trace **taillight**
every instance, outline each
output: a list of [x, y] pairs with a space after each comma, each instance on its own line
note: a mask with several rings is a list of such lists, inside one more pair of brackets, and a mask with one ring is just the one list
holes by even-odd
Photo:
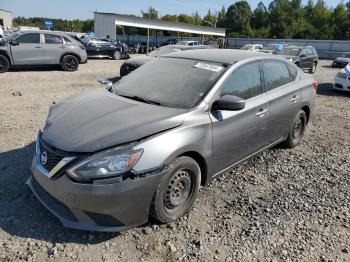
[[313, 82], [312, 83], [315, 90], [316, 93], [318, 89], [318, 81], [317, 80], [313, 80]]

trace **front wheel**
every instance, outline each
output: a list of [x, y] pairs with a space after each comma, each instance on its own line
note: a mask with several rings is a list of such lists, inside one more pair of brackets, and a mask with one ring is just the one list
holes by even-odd
[[61, 66], [64, 71], [75, 71], [77, 70], [79, 66], [79, 62], [78, 58], [73, 55], [67, 55], [65, 56], [64, 56], [61, 62]]
[[151, 205], [150, 215], [159, 222], [166, 223], [176, 220], [188, 212], [196, 199], [198, 194], [201, 181], [201, 171], [196, 161], [189, 157], [184, 156], [175, 159], [166, 166], [164, 170], [164, 176], [158, 186]]
[[293, 148], [300, 144], [305, 132], [307, 121], [306, 113], [302, 110], [300, 110], [294, 120], [293, 126], [292, 127], [288, 135], [288, 137], [283, 143], [286, 147], [291, 148]]
[[9, 70], [10, 66], [10, 63], [7, 57], [3, 55], [0, 54], [0, 73], [3, 73]]
[[120, 60], [121, 58], [121, 53], [118, 51], [114, 51], [113, 55], [113, 59], [116, 60]]

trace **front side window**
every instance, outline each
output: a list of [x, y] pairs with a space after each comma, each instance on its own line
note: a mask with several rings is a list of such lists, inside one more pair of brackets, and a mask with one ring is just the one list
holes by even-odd
[[193, 107], [200, 102], [225, 70], [225, 68], [221, 63], [204, 62], [187, 59], [180, 59], [163, 57], [157, 58], [143, 65], [141, 68], [137, 69], [114, 84], [112, 90], [115, 94], [137, 100], [147, 100], [152, 102], [152, 103], [168, 107], [188, 109]]
[[23, 44], [40, 44], [40, 34], [36, 33], [30, 33], [21, 36], [17, 38], [18, 42], [18, 43]]
[[289, 83], [289, 72], [287, 68], [285, 63], [277, 61], [266, 61], [262, 63], [262, 65], [265, 83], [267, 90], [272, 90], [279, 87]]
[[55, 35], [47, 34], [43, 35], [45, 36], [45, 43], [48, 44], [63, 44], [63, 42], [62, 37]]
[[255, 63], [250, 63], [242, 66], [235, 70], [225, 81], [220, 91], [220, 95], [221, 97], [225, 95], [231, 95], [239, 97], [245, 99], [249, 99], [260, 94], [261, 94], [261, 79], [259, 66], [257, 62], [253, 62]]

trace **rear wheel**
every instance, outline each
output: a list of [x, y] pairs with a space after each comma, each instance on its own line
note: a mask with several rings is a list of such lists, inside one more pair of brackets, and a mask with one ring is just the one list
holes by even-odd
[[10, 66], [10, 63], [7, 57], [3, 55], [0, 54], [0, 73], [3, 73], [9, 70]]
[[114, 51], [113, 55], [113, 59], [116, 60], [120, 60], [121, 58], [121, 53], [118, 51]]
[[67, 55], [65, 56], [64, 56], [61, 62], [61, 66], [64, 71], [75, 71], [77, 70], [79, 66], [79, 62], [78, 58], [73, 55]]
[[299, 145], [304, 135], [306, 127], [307, 121], [306, 113], [302, 110], [300, 110], [295, 118], [293, 125], [288, 135], [288, 137], [283, 143], [286, 147], [290, 148], [294, 148], [295, 146]]
[[175, 159], [166, 166], [165, 169], [164, 176], [159, 184], [153, 199], [151, 207], [150, 215], [160, 222], [167, 223], [175, 220], [187, 213], [192, 206], [197, 197], [201, 181], [201, 171], [196, 161], [189, 157], [184, 156]]
[[318, 63], [314, 62], [311, 69], [310, 68], [309, 73], [311, 73], [311, 74], [315, 73], [317, 66], [317, 64]]

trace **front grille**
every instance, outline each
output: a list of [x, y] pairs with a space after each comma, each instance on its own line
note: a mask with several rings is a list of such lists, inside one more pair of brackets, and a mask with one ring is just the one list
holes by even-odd
[[33, 189], [41, 200], [42, 201], [51, 209], [55, 211], [57, 214], [65, 219], [73, 221], [77, 221], [77, 220], [71, 211], [64, 204], [53, 197], [48, 193], [45, 190], [36, 180], [35, 178], [32, 178], [32, 187]]
[[[59, 151], [54, 149], [48, 145], [43, 141], [40, 139], [39, 143], [40, 147], [40, 154], [38, 157], [43, 167], [49, 172], [65, 157], [67, 156]], [[41, 156], [43, 152], [46, 152], [47, 158], [47, 160], [45, 164], [42, 162], [41, 161]]]

